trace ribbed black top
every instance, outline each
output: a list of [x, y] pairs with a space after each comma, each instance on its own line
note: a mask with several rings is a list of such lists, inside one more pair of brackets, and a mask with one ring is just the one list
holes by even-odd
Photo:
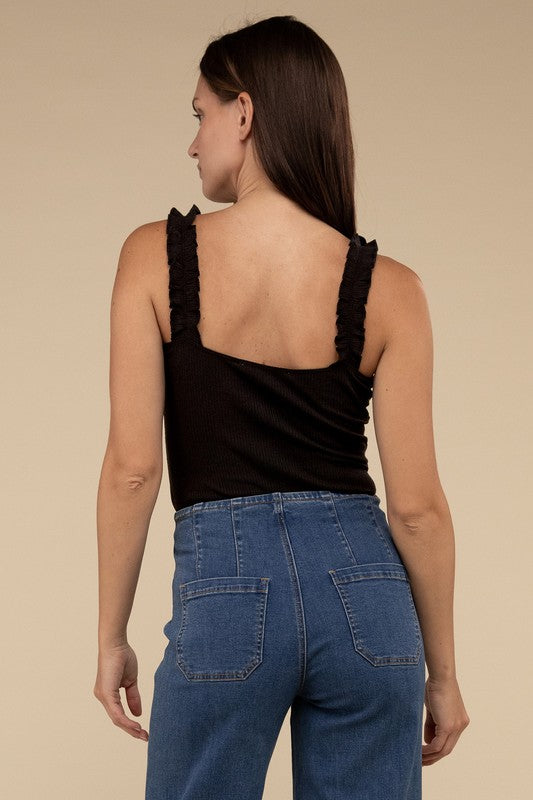
[[365, 307], [378, 248], [375, 240], [368, 242], [357, 233], [350, 240], [337, 303], [337, 334], [334, 341], [340, 359], [323, 368], [290, 369], [245, 360], [204, 347], [197, 326], [199, 319], [199, 276], [195, 216], [201, 213], [195, 204], [185, 216], [173, 207], [168, 215], [167, 230], [171, 340], [163, 343], [166, 387], [164, 416], [166, 451], [172, 504], [176, 510], [197, 502], [278, 491], [294, 491], [322, 489], [339, 492], [376, 494], [376, 487], [367, 469], [365, 425], [369, 420], [368, 404], [372, 395], [373, 379], [358, 371], [364, 340]]

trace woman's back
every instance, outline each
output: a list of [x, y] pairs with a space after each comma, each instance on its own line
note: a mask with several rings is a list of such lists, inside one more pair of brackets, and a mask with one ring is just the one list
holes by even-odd
[[[335, 348], [337, 300], [350, 240], [331, 227], [302, 211], [294, 210], [280, 204], [263, 216], [235, 207], [199, 215], [195, 218], [200, 286], [200, 318], [198, 329], [204, 347], [255, 362], [296, 369], [322, 368], [339, 359]], [[366, 308], [365, 327], [365, 342], [359, 370], [368, 377], [374, 373], [384, 346], [386, 334], [383, 323], [387, 316], [386, 304], [392, 295], [391, 282], [397, 272], [408, 268], [381, 255], [377, 255]], [[171, 338], [168, 295], [168, 268], [166, 252], [166, 220], [154, 224], [154, 250], [160, 259], [159, 269], [154, 269], [152, 298], [163, 340], [167, 343]]]
[[[368, 470], [365, 429], [374, 376], [359, 369], [365, 342], [365, 312], [378, 245], [356, 233], [348, 240], [323, 223], [300, 213], [295, 205], [254, 198], [246, 206], [255, 210], [255, 228], [251, 213], [217, 223], [216, 214], [204, 219], [195, 204], [186, 215], [172, 208], [166, 226], [168, 272], [164, 302], [159, 300], [160, 314], [169, 304], [170, 316], [162, 321], [165, 398], [164, 408], [166, 451], [172, 501], [176, 510], [195, 503], [241, 495], [328, 487], [329, 491], [375, 494], [376, 486]], [[285, 233], [273, 237], [274, 224], [265, 230], [265, 221], [277, 217]], [[207, 248], [197, 224], [207, 223]], [[253, 247], [242, 231], [254, 230]], [[202, 323], [204, 319], [213, 320], [208, 332]], [[149, 234], [161, 235], [159, 223]], [[264, 343], [273, 338], [274, 346], [266, 350]], [[201, 259], [208, 250], [207, 271]], [[320, 364], [316, 353], [324, 353]]]

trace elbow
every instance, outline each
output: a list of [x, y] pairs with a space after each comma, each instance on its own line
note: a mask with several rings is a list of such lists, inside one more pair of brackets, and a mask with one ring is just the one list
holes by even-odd
[[114, 484], [118, 491], [124, 495], [132, 497], [151, 496], [157, 496], [161, 482], [162, 472], [154, 468], [140, 470], [126, 470], [114, 475]]
[[153, 484], [153, 474], [148, 472], [138, 473], [133, 472], [125, 474], [123, 484], [129, 492], [134, 493], [140, 492], [148, 486]]
[[403, 530], [411, 534], [416, 534], [422, 531], [427, 531], [431, 524], [435, 521], [428, 512], [421, 512], [415, 515], [414, 514], [406, 515], [399, 515], [389, 514], [388, 516], [392, 526], [398, 527], [399, 524]]
[[106, 476], [115, 485], [120, 485], [132, 493], [136, 493], [156, 484], [159, 486], [162, 476], [162, 462], [143, 463], [139, 462], [133, 463], [123, 459], [118, 459], [108, 454], [105, 459], [102, 471], [103, 476]]
[[389, 510], [387, 516], [392, 520], [401, 526], [406, 531], [412, 533], [417, 533], [440, 527], [444, 518], [449, 516], [448, 504], [444, 495], [441, 495], [433, 501], [426, 504], [400, 510]]

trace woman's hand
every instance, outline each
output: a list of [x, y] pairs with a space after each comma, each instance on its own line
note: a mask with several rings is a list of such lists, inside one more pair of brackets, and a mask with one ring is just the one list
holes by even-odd
[[459, 737], [470, 721], [464, 706], [456, 677], [439, 680], [428, 677], [425, 690], [426, 718], [424, 726], [424, 739], [428, 744], [422, 746], [422, 765], [426, 766], [434, 763], [452, 751]]
[[125, 688], [127, 703], [133, 715], [138, 716], [142, 713], [140, 696], [137, 684], [138, 667], [136, 655], [128, 643], [116, 646], [100, 649], [98, 655], [98, 669], [96, 681], [93, 692], [97, 699], [101, 701], [113, 723], [136, 738], [148, 741], [148, 732], [142, 729], [141, 725], [126, 716], [120, 697], [119, 688]]

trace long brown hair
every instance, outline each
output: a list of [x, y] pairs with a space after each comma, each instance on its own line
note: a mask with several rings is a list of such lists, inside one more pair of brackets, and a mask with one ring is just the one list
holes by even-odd
[[291, 15], [270, 17], [222, 35], [209, 43], [199, 65], [202, 74], [212, 91], [224, 102], [234, 100], [242, 90], [248, 92], [254, 105], [253, 134], [256, 154], [267, 176], [277, 188], [311, 214], [350, 237], [356, 232], [356, 214], [354, 194], [355, 176], [355, 162], [347, 93], [343, 74], [333, 51], [314, 30]]

